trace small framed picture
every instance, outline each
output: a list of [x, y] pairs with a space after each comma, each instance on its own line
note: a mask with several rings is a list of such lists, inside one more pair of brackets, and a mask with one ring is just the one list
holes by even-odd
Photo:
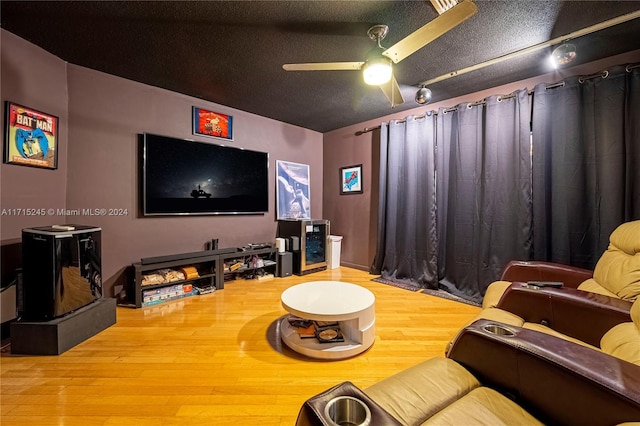
[[215, 112], [193, 106], [193, 135], [207, 136], [226, 140], [233, 141], [233, 117], [229, 115]]
[[362, 179], [362, 164], [340, 168], [340, 183], [341, 181], [340, 193], [341, 195], [354, 194], [363, 194]]
[[6, 110], [5, 120], [4, 163], [50, 169], [57, 169], [58, 135], [59, 121], [58, 117], [7, 101], [5, 106]]

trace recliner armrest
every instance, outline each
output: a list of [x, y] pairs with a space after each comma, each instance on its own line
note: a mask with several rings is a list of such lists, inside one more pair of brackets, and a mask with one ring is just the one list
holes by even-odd
[[628, 301], [570, 288], [537, 288], [533, 286], [528, 286], [524, 283], [515, 282], [509, 286], [497, 304], [496, 307], [517, 315], [527, 322], [543, 324], [559, 332], [599, 348], [602, 336], [615, 325], [625, 322], [631, 322], [630, 310], [633, 303]]
[[[478, 378], [483, 385], [491, 387], [510, 397], [536, 417], [549, 424], [616, 424], [640, 420], [640, 366], [616, 358], [599, 351], [542, 333], [517, 327], [510, 326], [487, 320], [479, 320], [462, 330], [453, 342], [447, 356], [465, 367]], [[493, 326], [498, 330], [509, 330], [513, 335], [501, 335], [486, 331]]]
[[359, 388], [349, 381], [345, 381], [305, 401], [298, 415], [295, 426], [324, 426], [332, 424], [329, 419], [325, 416], [325, 406], [333, 399], [342, 396], [352, 397], [362, 402], [367, 406], [371, 413], [370, 426], [401, 426], [401, 423], [374, 401]]
[[593, 277], [593, 271], [581, 268], [549, 262], [539, 261], [510, 261], [503, 270], [501, 280], [514, 282], [515, 281], [523, 282], [532, 281], [562, 281], [566, 287], [576, 288], [584, 281]]

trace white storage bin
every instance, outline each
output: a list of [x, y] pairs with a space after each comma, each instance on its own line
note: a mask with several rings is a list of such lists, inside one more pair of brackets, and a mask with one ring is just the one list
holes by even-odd
[[341, 246], [342, 236], [329, 235], [327, 247], [328, 247], [328, 269], [336, 269], [340, 267]]

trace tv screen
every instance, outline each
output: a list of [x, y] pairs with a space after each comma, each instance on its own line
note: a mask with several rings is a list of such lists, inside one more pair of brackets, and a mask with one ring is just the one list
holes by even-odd
[[178, 215], [235, 214], [256, 214], [268, 212], [268, 154], [261, 152], [145, 133], [143, 137], [142, 156], [142, 192], [143, 212], [144, 216], [159, 215]]

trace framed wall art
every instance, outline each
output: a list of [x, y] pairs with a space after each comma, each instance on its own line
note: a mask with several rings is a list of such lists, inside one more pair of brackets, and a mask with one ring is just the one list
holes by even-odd
[[363, 194], [362, 179], [362, 164], [340, 168], [340, 183], [341, 181], [340, 193], [341, 195], [352, 194]]
[[311, 219], [310, 202], [309, 165], [277, 160], [276, 163], [276, 169], [277, 183], [276, 187], [277, 209], [277, 220], [290, 219]]
[[229, 115], [216, 112], [193, 106], [193, 135], [207, 136], [226, 140], [233, 141], [233, 117]]
[[5, 104], [5, 113], [4, 163], [51, 169], [57, 169], [58, 135], [59, 118], [49, 114], [8, 101]]

